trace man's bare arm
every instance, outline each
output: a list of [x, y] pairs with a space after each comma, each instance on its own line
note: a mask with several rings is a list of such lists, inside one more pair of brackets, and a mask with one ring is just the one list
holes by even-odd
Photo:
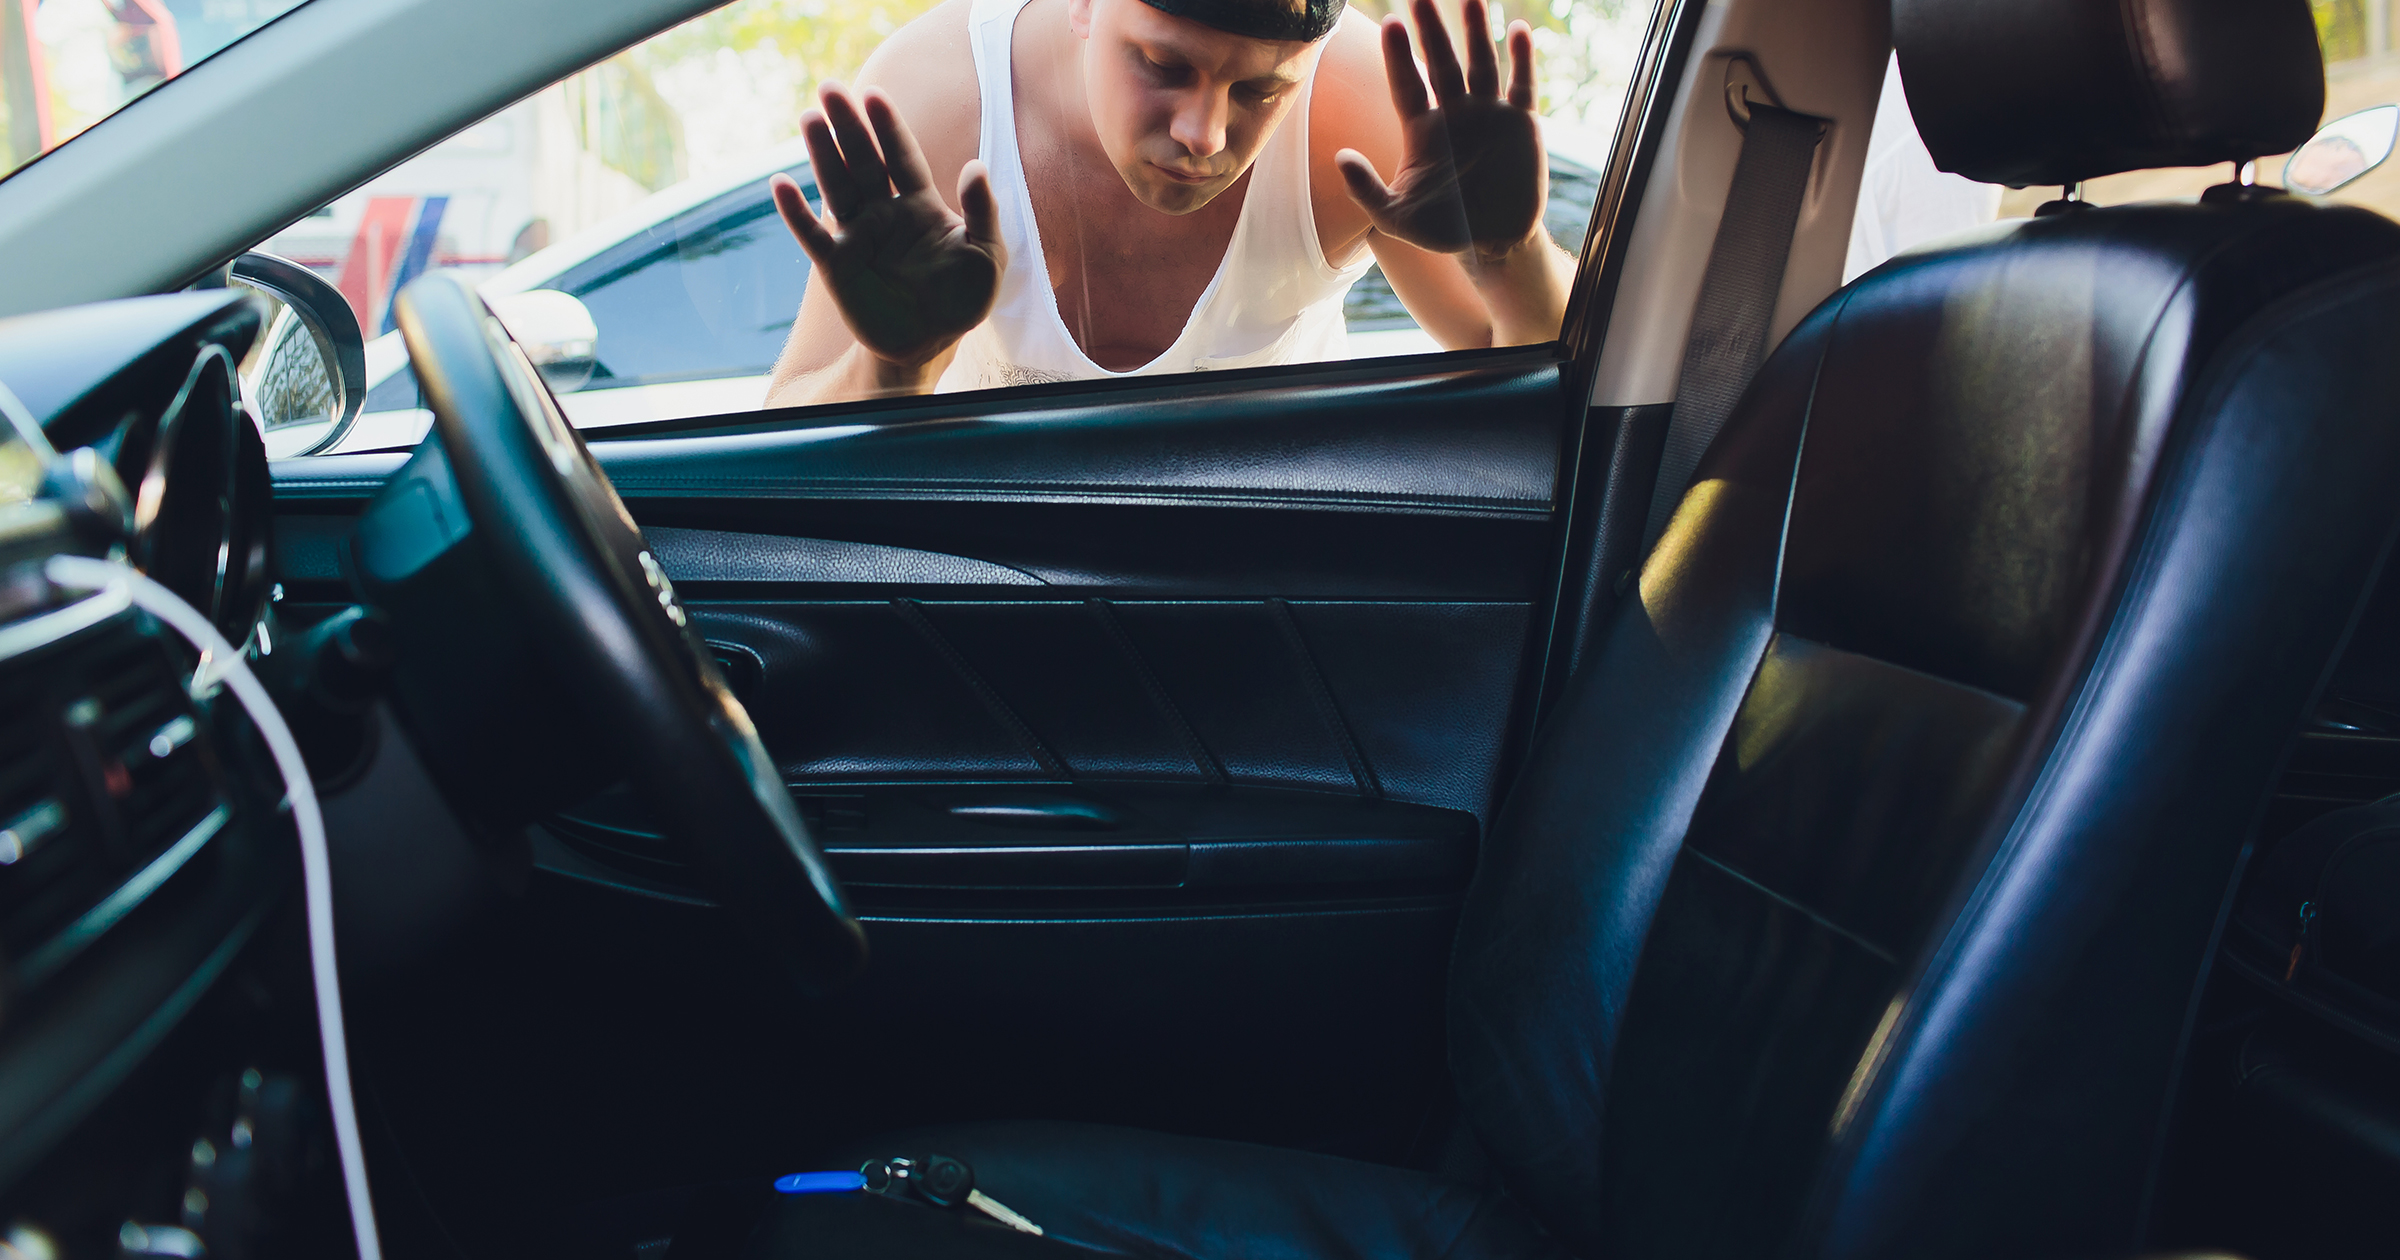
[[1493, 346], [1528, 345], [1557, 339], [1578, 266], [1577, 260], [1558, 246], [1545, 231], [1496, 257], [1469, 257], [1463, 265], [1491, 315]]
[[765, 404], [772, 408], [930, 391], [954, 355], [956, 337], [980, 321], [1006, 253], [999, 247], [988, 179], [974, 160], [979, 106], [965, 26], [969, 0], [950, 0], [899, 30], [866, 62], [856, 96], [831, 84], [803, 121], [826, 217], [821, 221], [792, 181], [777, 176], [774, 191], [778, 209], [814, 264], [790, 335], [770, 377]]
[[807, 356], [812, 347], [803, 343], [798, 326], [772, 370], [769, 387], [763, 405], [767, 408], [797, 407], [815, 404], [930, 393], [955, 355], [955, 345], [927, 363], [906, 368], [878, 358], [844, 335], [845, 344], [830, 361], [812, 364]]
[[1557, 337], [1577, 261], [1544, 236], [1504, 259], [1471, 264], [1463, 257], [1429, 252], [1376, 232], [1368, 241], [1396, 296], [1443, 349], [1467, 349], [1544, 343]]

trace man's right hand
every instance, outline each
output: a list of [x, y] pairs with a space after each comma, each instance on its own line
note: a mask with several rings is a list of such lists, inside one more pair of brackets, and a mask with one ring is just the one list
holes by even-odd
[[957, 190], [963, 218], [940, 198], [916, 141], [886, 95], [870, 87], [855, 101], [837, 84], [827, 84], [820, 92], [821, 108], [806, 112], [801, 126], [828, 219], [821, 222], [792, 178], [779, 174], [770, 182], [775, 203], [861, 348], [884, 363], [908, 370], [929, 365], [990, 314], [1006, 263], [989, 176], [979, 160], [965, 163]]

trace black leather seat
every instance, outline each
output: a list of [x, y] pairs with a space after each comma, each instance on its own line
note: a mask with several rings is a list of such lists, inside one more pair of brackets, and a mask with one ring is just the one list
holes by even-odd
[[[980, 1255], [1614, 1257], [2104, 1255], [2143, 1247], [2186, 1033], [2237, 862], [2275, 771], [2400, 524], [2400, 409], [2381, 365], [2400, 338], [2400, 227], [2368, 212], [2231, 188], [2194, 203], [2065, 210], [1893, 261], [1825, 302], [1769, 358], [1530, 760], [1490, 836], [1461, 927], [1451, 977], [1451, 1059], [1463, 1116], [1493, 1165], [1490, 1186], [1304, 1154], [1120, 1130], [1043, 1124], [963, 1128], [878, 1139], [845, 1157], [926, 1148], [970, 1159], [992, 1193], [1050, 1229], [1042, 1240], [866, 1195], [777, 1201], [750, 1242], [753, 1255]], [[2054, 184], [2122, 169], [2230, 161], [2291, 148], [2317, 123], [2323, 90], [2310, 14], [2301, 0], [1899, 0], [1894, 28], [1912, 108], [1938, 162], [1975, 178]]]

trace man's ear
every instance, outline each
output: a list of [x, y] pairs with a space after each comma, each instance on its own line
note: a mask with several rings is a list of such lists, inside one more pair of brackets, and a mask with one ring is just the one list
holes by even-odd
[[1068, 0], [1067, 10], [1070, 29], [1077, 37], [1088, 40], [1091, 34], [1093, 0]]

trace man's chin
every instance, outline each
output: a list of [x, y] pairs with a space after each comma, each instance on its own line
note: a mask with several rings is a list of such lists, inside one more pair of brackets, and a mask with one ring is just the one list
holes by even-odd
[[1125, 173], [1127, 186], [1143, 204], [1162, 213], [1177, 216], [1188, 215], [1206, 206], [1232, 184], [1233, 180], [1220, 178], [1201, 183], [1181, 181], [1153, 171], [1144, 170], [1138, 173]]

